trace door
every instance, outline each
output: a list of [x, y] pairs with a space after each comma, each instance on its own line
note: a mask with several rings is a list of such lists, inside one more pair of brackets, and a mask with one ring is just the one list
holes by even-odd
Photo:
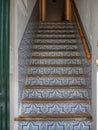
[[0, 130], [9, 130], [9, 0], [0, 0]]

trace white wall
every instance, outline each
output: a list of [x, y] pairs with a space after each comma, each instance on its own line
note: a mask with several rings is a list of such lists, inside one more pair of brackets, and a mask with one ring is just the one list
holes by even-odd
[[97, 107], [97, 100], [98, 96], [97, 98], [98, 95], [97, 90], [98, 92], [97, 87], [98, 87], [97, 84], [97, 73], [98, 69], [95, 64], [95, 59], [98, 58], [98, 48], [97, 44], [98, 40], [98, 0], [75, 0], [75, 2], [77, 6], [80, 16], [86, 32], [89, 40], [91, 44], [92, 48], [92, 69], [93, 67], [92, 72], [92, 111], [94, 123], [93, 124], [93, 128], [94, 126], [93, 130], [97, 130], [98, 128], [96, 128], [96, 123], [97, 119], [96, 121], [97, 115], [96, 117], [97, 113], [96, 115]]
[[25, 29], [28, 21], [30, 17], [32, 11], [37, 0], [25, 0], [25, 4], [21, 1], [23, 0], [11, 0], [10, 3], [10, 15], [11, 13], [10, 18], [10, 117], [11, 115], [10, 124], [10, 130], [17, 130], [17, 123], [15, 127], [15, 124], [14, 119], [17, 115], [18, 117], [18, 109], [17, 105], [18, 101], [18, 50], [19, 44], [23, 35]]

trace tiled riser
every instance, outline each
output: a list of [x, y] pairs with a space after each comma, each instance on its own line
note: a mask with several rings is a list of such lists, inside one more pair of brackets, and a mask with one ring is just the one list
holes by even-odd
[[57, 45], [59, 46], [51, 45], [47, 46], [49, 45], [42, 45], [44, 46], [40, 45], [35, 45], [34, 44], [33, 49], [52, 49], [50, 50], [55, 49], [55, 50], [60, 49], [73, 49], [71, 50], [76, 49], [78, 49], [78, 47], [74, 45], [68, 46], [70, 45], [63, 45], [65, 46]]
[[63, 35], [59, 34], [47, 34], [49, 35], [45, 34], [44, 35], [42, 34], [38, 34], [37, 33], [36, 38], [38, 37], [45, 38], [56, 38], [54, 37], [59, 38], [71, 38], [69, 37], [74, 38], [76, 37], [76, 35], [73, 35], [69, 34], [71, 35], [61, 34]]
[[60, 65], [64, 64], [68, 64], [66, 65], [71, 64], [81, 64], [81, 60], [79, 59], [70, 59], [72, 60], [68, 59], [31, 59], [30, 62], [30, 64], [50, 64], [48, 65], [52, 64], [50, 65], [58, 64], [62, 64]]
[[36, 77], [34, 78], [33, 76], [32, 78], [28, 78], [27, 83], [29, 85], [55, 85], [53, 86], [58, 85], [85, 85], [85, 79], [81, 77], [59, 77], [53, 78], [55, 77], [51, 78], [53, 77], [42, 77], [44, 78], [40, 77]]
[[67, 99], [74, 98], [83, 98], [88, 97], [88, 93], [87, 90], [83, 89], [85, 90], [81, 89], [82, 90], [76, 89], [71, 90], [73, 89], [61, 89], [61, 90], [59, 89], [55, 90], [57, 89], [46, 89], [42, 90], [44, 89], [39, 89], [31, 90], [27, 89], [29, 90], [25, 90], [25, 92], [24, 97], [27, 98], [27, 97], [30, 98], [34, 98], [32, 99], [36, 98], [40, 98], [38, 99], [43, 98], [56, 98], [54, 99], [59, 98], [69, 98]]
[[88, 104], [84, 103], [56, 103], [58, 104], [54, 103], [49, 103], [43, 104], [45, 103], [41, 104], [42, 103], [38, 104], [25, 104], [27, 103], [23, 104], [22, 109], [22, 113], [77, 113], [84, 112], [84, 113], [89, 111], [89, 107]]
[[60, 68], [56, 67], [58, 68], [52, 67], [46, 68], [48, 67], [44, 68], [45, 67], [41, 68], [35, 67], [33, 68], [29, 68], [28, 70], [28, 74], [83, 74], [83, 69], [78, 67], [72, 67], [74, 68], [70, 67], [64, 67]]
[[68, 52], [64, 51], [66, 52], [34, 52], [33, 51], [32, 56], [80, 56], [79, 52]]
[[39, 30], [36, 32], [41, 33], [46, 33], [44, 32], [49, 33], [62, 33], [71, 32], [72, 33], [76, 31], [72, 30], [55, 30], [57, 31], [53, 30]]
[[68, 26], [58, 26], [60, 25], [56, 26], [41, 26], [43, 25], [39, 26], [39, 30], [41, 28], [45, 29], [43, 28], [52, 29], [66, 29], [67, 28], [74, 29], [74, 27], [69, 25], [70, 26], [66, 25]]
[[39, 121], [35, 121], [33, 122], [20, 122], [19, 125], [18, 130], [93, 130], [91, 129], [92, 127], [91, 126], [91, 122], [87, 121], [41, 121], [43, 122]]
[[48, 39], [50, 40], [46, 39], [35, 39], [35, 43], [76, 43], [77, 41], [73, 39], [68, 39], [70, 40], [65, 39], [59, 40], [61, 39]]

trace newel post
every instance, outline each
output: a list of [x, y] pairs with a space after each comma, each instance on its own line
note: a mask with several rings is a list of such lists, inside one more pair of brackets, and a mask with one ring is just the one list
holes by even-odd
[[65, 20], [70, 21], [72, 21], [73, 17], [72, 7], [71, 4], [71, 0], [65, 0]]
[[45, 20], [46, 22], [47, 10], [47, 0], [40, 0], [40, 21], [44, 22]]

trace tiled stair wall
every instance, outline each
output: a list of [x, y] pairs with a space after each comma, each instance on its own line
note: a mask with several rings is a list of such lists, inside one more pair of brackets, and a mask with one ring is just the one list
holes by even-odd
[[29, 58], [31, 55], [32, 49], [32, 45], [34, 42], [34, 37], [33, 37], [35, 34], [35, 28], [37, 27], [36, 24], [39, 23], [39, 10], [38, 5], [39, 7], [38, 0], [35, 6], [35, 8], [34, 8], [29, 21], [25, 31], [23, 37], [19, 46], [18, 53], [18, 69], [19, 77], [18, 75], [19, 81], [19, 86], [18, 91], [19, 89], [18, 94], [18, 103], [20, 108], [20, 105], [23, 93], [23, 88], [25, 84], [26, 77], [27, 71], [27, 67], [29, 63]]
[[88, 96], [87, 82], [84, 77], [87, 77], [88, 70], [84, 73], [87, 64], [82, 62], [87, 60], [82, 58], [84, 58], [84, 53], [81, 52], [82, 48], [79, 35], [76, 27], [74, 22], [50, 23], [46, 22], [46, 23], [39, 23], [39, 29], [35, 26], [36, 35], [27, 36], [34, 39], [34, 43], [32, 47], [30, 45], [31, 52], [33, 52], [29, 56], [27, 60], [28, 68], [25, 68], [27, 74], [25, 83], [22, 89], [23, 93], [23, 97], [21, 97], [21, 115], [15, 119], [19, 121], [19, 125], [18, 130], [74, 130], [92, 130], [92, 118], [90, 114], [91, 110], [90, 109], [90, 104]]

